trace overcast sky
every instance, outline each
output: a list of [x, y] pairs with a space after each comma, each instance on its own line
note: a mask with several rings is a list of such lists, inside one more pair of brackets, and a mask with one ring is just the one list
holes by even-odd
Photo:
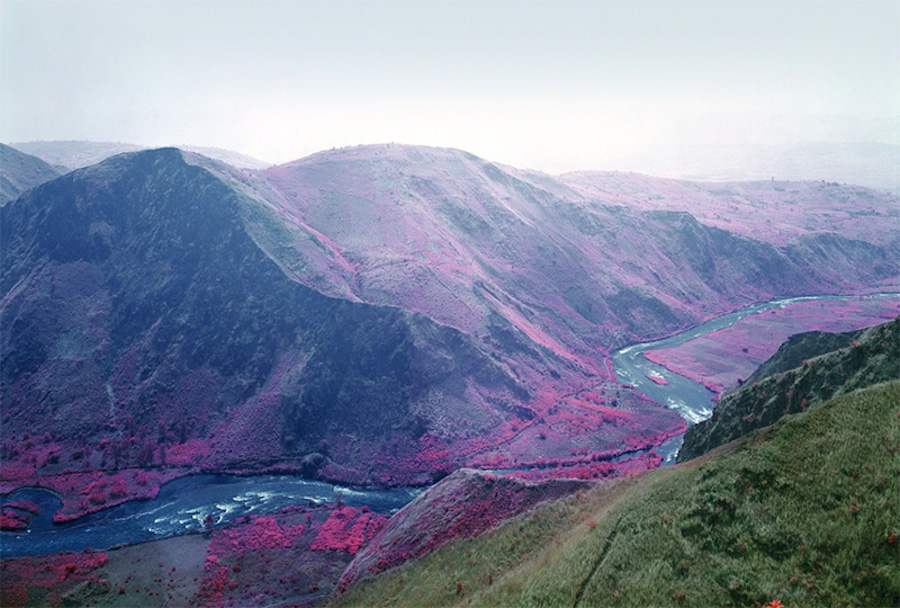
[[673, 143], [778, 143], [803, 140], [882, 141], [900, 144], [900, 1], [738, 2], [554, 1], [252, 1], [152, 0], [90, 1], [0, 0], [0, 142], [77, 139], [158, 145], [183, 144], [229, 148], [272, 162], [284, 162], [330, 147], [390, 141], [462, 148], [495, 161], [553, 172], [578, 168], [615, 169], [616, 159]]

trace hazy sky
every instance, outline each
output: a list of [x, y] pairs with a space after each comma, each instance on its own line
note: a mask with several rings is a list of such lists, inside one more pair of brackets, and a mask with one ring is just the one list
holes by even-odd
[[0, 142], [75, 139], [128, 142], [148, 145], [189, 144], [229, 148], [279, 163], [329, 147], [390, 141], [462, 148], [496, 161], [550, 171], [581, 168], [615, 168], [616, 159], [671, 143], [773, 143], [797, 140], [900, 141], [900, 1], [737, 2], [561, 1], [250, 1], [152, 0], [88, 1], [0, 0]]

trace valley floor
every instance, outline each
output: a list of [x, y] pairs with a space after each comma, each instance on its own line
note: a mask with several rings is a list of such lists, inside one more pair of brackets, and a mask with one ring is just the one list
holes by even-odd
[[379, 531], [386, 521], [383, 516], [359, 508], [330, 506], [313, 509], [289, 508], [270, 516], [245, 516], [223, 528], [206, 533], [191, 534], [101, 551], [91, 551], [6, 559], [0, 567], [0, 605], [5, 607], [28, 606], [84, 605], [133, 607], [138, 606], [245, 606], [278, 605], [304, 606], [318, 603], [336, 586], [341, 573], [361, 546]]
[[788, 337], [808, 331], [845, 332], [885, 322], [900, 314], [900, 296], [880, 298], [862, 297], [848, 300], [801, 301], [781, 309], [748, 317], [725, 329], [697, 338], [677, 347], [645, 352], [646, 357], [672, 371], [702, 384], [717, 394], [737, 385], [741, 379], [747, 379], [760, 364], [769, 358]]

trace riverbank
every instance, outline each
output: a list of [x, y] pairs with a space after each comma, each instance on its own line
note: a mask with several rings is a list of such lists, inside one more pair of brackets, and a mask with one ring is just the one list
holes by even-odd
[[[848, 326], [864, 327], [885, 321], [900, 312], [900, 293], [879, 293], [855, 296], [813, 296], [789, 298], [756, 304], [707, 321], [696, 327], [662, 339], [628, 346], [612, 354], [614, 372], [619, 382], [676, 411], [691, 425], [711, 417], [717, 393], [703, 383], [719, 367], [731, 370], [730, 382], [738, 383], [735, 369], [740, 368], [746, 378], [755, 368], [751, 361], [762, 362], [775, 352], [783, 339], [807, 327], [828, 331], [841, 331]], [[691, 357], [684, 355], [681, 364], [677, 364], [679, 355], [713, 342], [718, 335], [727, 345], [719, 349], [710, 348], [704, 357]], [[753, 325], [753, 329], [743, 334], [742, 342], [735, 344], [734, 334], [728, 332], [732, 327], [743, 328]], [[712, 388], [723, 389], [728, 384], [708, 382]], [[745, 319], [749, 319], [745, 325], [739, 324]], [[661, 377], [667, 384], [659, 382]], [[796, 312], [784, 313], [789, 309]]]
[[[900, 295], [889, 296], [796, 298], [755, 305], [657, 342], [628, 346], [612, 356], [619, 381], [631, 387], [589, 387], [562, 398], [567, 410], [580, 412], [582, 416], [569, 418], [567, 423], [587, 438], [597, 436], [597, 445], [563, 452], [557, 449], [562, 444], [555, 430], [539, 419], [520, 431], [505, 448], [505, 454], [486, 455], [475, 463], [478, 468], [515, 471], [516, 475], [533, 479], [565, 478], [601, 479], [634, 473], [661, 465], [678, 446], [677, 436], [684, 432], [683, 424], [634, 437], [627, 432], [638, 420], [637, 412], [648, 412], [647, 397], [678, 411], [689, 425], [711, 415], [713, 394], [699, 384], [646, 359], [644, 352], [662, 352], [752, 323], [759, 334], [765, 325], [770, 334], [795, 330], [799, 323], [817, 322], [817, 327], [829, 327], [829, 322], [858, 323], [892, 312], [900, 303]], [[288, 476], [234, 477], [236, 485], [246, 486], [246, 492], [232, 488], [222, 475], [188, 476], [192, 469], [154, 469], [148, 470], [133, 469], [110, 472], [74, 472], [44, 478], [42, 485], [55, 491], [62, 500], [62, 509], [44, 508], [43, 518], [50, 514], [55, 524], [69, 523], [74, 531], [112, 525], [121, 536], [97, 545], [97, 532], [89, 543], [26, 549], [17, 548], [39, 541], [6, 533], [4, 555], [61, 551], [92, 546], [101, 549], [118, 544], [150, 540], [163, 535], [177, 535], [201, 529], [206, 514], [219, 526], [240, 515], [273, 511], [295, 504], [311, 504], [335, 501], [337, 492], [354, 497], [358, 506], [376, 501], [384, 512], [403, 505], [415, 495], [410, 489], [384, 490], [362, 490]], [[181, 514], [147, 524], [140, 513], [160, 508], [178, 511], [168, 501], [175, 495], [195, 497], [199, 502], [183, 508]], [[528, 453], [544, 455], [529, 459], [515, 447], [524, 442], [531, 443]], [[4, 495], [4, 503], [20, 501], [15, 493]], [[617, 450], [601, 450], [597, 446], [617, 443]], [[165, 497], [157, 501], [160, 488], [167, 481]], [[135, 498], [154, 499], [152, 503], [131, 501]], [[754, 354], [774, 345], [766, 342]], [[219, 495], [220, 491], [235, 491], [229, 496]], [[664, 451], [651, 452], [664, 443]], [[271, 481], [275, 489], [265, 489]], [[623, 459], [610, 458], [623, 453]]]
[[32, 605], [167, 606], [277, 605], [286, 603], [298, 606], [314, 604], [335, 588], [341, 573], [362, 545], [375, 535], [387, 521], [385, 516], [364, 508], [331, 504], [314, 508], [290, 507], [268, 515], [245, 515], [220, 528], [207, 532], [198, 532], [101, 551], [83, 551], [4, 559], [1, 566], [0, 605], [7, 607]]
[[[2, 532], [0, 547], [3, 558], [71, 551], [79, 552], [87, 548], [103, 550], [119, 545], [136, 543], [203, 531], [210, 527], [220, 528], [246, 516], [259, 516], [290, 508], [316, 509], [332, 503], [367, 509], [388, 516], [418, 495], [417, 489], [367, 490], [335, 485], [287, 476], [266, 476], [244, 477], [217, 475], [197, 475], [178, 479], [163, 486], [153, 500], [133, 501], [63, 524], [49, 524], [35, 527], [28, 533]], [[46, 518], [52, 516], [55, 497], [45, 490], [29, 489], [14, 493], [4, 498], [4, 502], [18, 502], [24, 498], [40, 504]]]
[[[106, 605], [134, 605], [135, 598], [166, 598], [166, 602], [183, 605], [185, 600], [220, 606], [224, 596], [245, 603], [313, 604], [337, 584], [338, 577], [354, 553], [383, 526], [391, 511], [409, 502], [416, 493], [410, 489], [368, 490], [282, 476], [234, 477], [209, 475], [184, 477], [159, 487], [151, 502], [128, 502], [67, 523], [46, 534], [3, 534], [4, 595], [15, 605], [22, 596], [24, 573], [37, 568], [60, 575], [43, 583], [24, 585], [25, 598], [40, 597], [43, 604], [74, 597], [76, 602]], [[651, 453], [629, 461], [597, 460], [590, 449], [582, 453], [571, 453], [561, 460], [543, 462], [532, 471], [520, 470], [519, 477], [550, 475], [597, 478], [634, 473], [659, 466], [664, 458]], [[570, 406], [594, 417], [598, 432], [633, 422], [626, 404], [646, 399], [635, 390], [623, 387], [609, 392], [582, 390], [568, 397]], [[616, 354], [635, 366], [615, 370], [626, 377], [644, 377], [647, 386], [670, 392], [660, 400], [670, 406], [683, 398], [682, 387], [708, 392], [701, 386], [668, 370], [645, 369], [654, 364], [642, 356], [643, 349], [660, 347], [666, 340], [628, 347]], [[175, 561], [142, 562], [166, 551], [203, 553], [202, 574], [182, 576]], [[667, 339], [668, 343], [696, 339], [700, 334], [720, 332], [738, 321], [725, 318]], [[553, 444], [552, 438], [530, 437], [540, 428], [537, 424], [516, 438]], [[310, 575], [306, 578], [279, 576], [273, 583], [273, 573], [292, 572], [297, 568]], [[104, 549], [125, 543], [140, 543], [106, 551], [85, 551], [85, 546]], [[652, 439], [646, 437], [623, 444], [638, 449]], [[702, 411], [695, 403], [685, 402], [688, 415]], [[759, 317], [773, 323], [784, 317], [763, 314]], [[185, 572], [201, 572], [194, 559]], [[99, 486], [111, 496], [112, 487], [104, 483]], [[24, 502], [13, 493], [5, 501]], [[29, 552], [47, 557], [22, 557]], [[193, 504], [176, 503], [187, 498]], [[669, 448], [675, 439], [669, 433]], [[210, 524], [215, 530], [203, 532]]]
[[734, 387], [753, 373], [759, 365], [768, 359], [786, 339], [793, 335], [810, 331], [842, 332], [851, 331], [885, 322], [900, 314], [900, 296], [876, 298], [866, 297], [833, 301], [814, 300], [797, 302], [775, 310], [748, 316], [723, 329], [703, 335], [677, 346], [644, 351], [644, 356], [671, 371], [702, 384], [717, 395]]

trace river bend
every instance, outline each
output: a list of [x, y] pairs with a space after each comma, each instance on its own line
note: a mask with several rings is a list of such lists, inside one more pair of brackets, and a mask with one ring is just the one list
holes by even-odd
[[[41, 555], [64, 551], [80, 551], [87, 547], [103, 549], [123, 544], [147, 541], [203, 530], [203, 519], [210, 513], [218, 527], [244, 515], [271, 513], [292, 505], [316, 505], [335, 502], [339, 494], [344, 503], [353, 506], [367, 505], [373, 510], [388, 514], [400, 508], [421, 492], [422, 488], [405, 488], [385, 490], [362, 490], [288, 476], [263, 476], [243, 477], [220, 475], [194, 475], [175, 480], [162, 486], [157, 497], [148, 501], [133, 501], [60, 525], [52, 525], [52, 516], [61, 505], [59, 498], [47, 490], [24, 488], [2, 497], [2, 502], [31, 501], [40, 505], [41, 515], [33, 518], [31, 529], [27, 533], [0, 532], [0, 554], [3, 558], [28, 555]], [[819, 296], [789, 298], [750, 306], [708, 321], [696, 327], [664, 339], [628, 346], [614, 353], [612, 359], [617, 379], [676, 411], [691, 425], [712, 416], [714, 394], [705, 387], [648, 360], [643, 354], [646, 350], [672, 347], [725, 328], [750, 315], [785, 307], [800, 301], [853, 299], [860, 296]], [[673, 462], [683, 440], [679, 435], [654, 449], [664, 455], [666, 464]], [[662, 376], [668, 384], [662, 385], [648, 379], [648, 375]], [[869, 297], [900, 297], [900, 294], [877, 294]]]

